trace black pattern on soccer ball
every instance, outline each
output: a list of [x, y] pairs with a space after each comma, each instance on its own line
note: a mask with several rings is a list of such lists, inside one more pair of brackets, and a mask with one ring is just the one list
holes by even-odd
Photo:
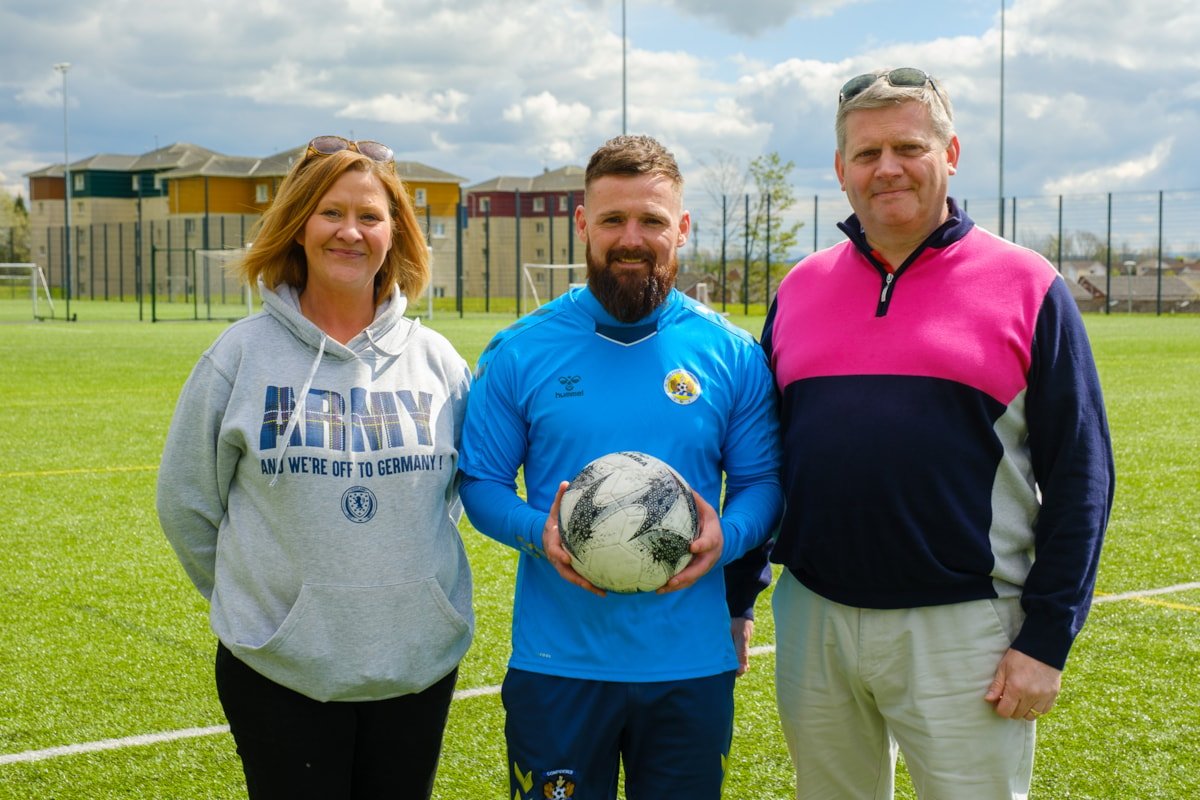
[[565, 549], [571, 554], [574, 568], [597, 587], [618, 592], [654, 591], [690, 562], [689, 546], [698, 533], [698, 515], [690, 487], [672, 468], [657, 458], [632, 451], [606, 455], [586, 465], [571, 483], [560, 506], [560, 531]]

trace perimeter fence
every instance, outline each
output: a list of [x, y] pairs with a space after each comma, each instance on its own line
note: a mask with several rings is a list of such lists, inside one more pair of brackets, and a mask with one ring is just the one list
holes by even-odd
[[[1045, 255], [1062, 272], [1085, 310], [1108, 312], [1196, 313], [1200, 308], [1200, 190], [967, 199], [958, 201], [979, 226]], [[27, 253], [43, 269], [55, 297], [126, 304], [130, 318], [150, 320], [234, 318], [248, 313], [244, 290], [222, 268], [229, 259], [210, 256], [244, 248], [256, 215], [213, 215], [195, 218], [73, 226], [68, 260], [63, 227], [35, 229]], [[522, 314], [568, 288], [568, 281], [551, 270], [531, 271], [524, 265], [583, 263], [583, 249], [574, 233], [573, 209], [582, 192], [559, 192], [549, 196], [514, 191], [502, 214], [494, 201], [484, 210], [470, 199], [425, 220], [425, 231], [434, 255], [434, 274], [428, 297], [411, 302], [415, 313], [486, 311]], [[680, 289], [703, 296], [714, 307], [736, 313], [762, 313], [785, 273], [804, 256], [845, 239], [837, 225], [851, 212], [843, 195], [800, 197], [784, 208], [759, 195], [707, 196], [694, 189], [686, 200], [692, 219], [691, 237], [680, 253]], [[28, 288], [0, 284], [0, 299], [27, 297]], [[0, 260], [13, 233], [0, 227]]]

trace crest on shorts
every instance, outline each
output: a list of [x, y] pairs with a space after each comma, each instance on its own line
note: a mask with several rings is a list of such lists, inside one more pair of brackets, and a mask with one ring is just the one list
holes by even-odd
[[542, 775], [542, 797], [546, 800], [569, 800], [574, 797], [575, 787], [574, 770], [555, 770]]

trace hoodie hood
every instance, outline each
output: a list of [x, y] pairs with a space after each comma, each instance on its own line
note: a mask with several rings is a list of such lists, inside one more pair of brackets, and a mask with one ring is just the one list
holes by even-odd
[[340, 362], [356, 358], [394, 358], [401, 354], [413, 333], [420, 325], [419, 321], [406, 318], [407, 298], [398, 285], [394, 285], [388, 297], [378, 306], [372, 323], [345, 345], [334, 340], [302, 314], [298, 291], [292, 285], [282, 284], [275, 289], [268, 288], [259, 281], [259, 290], [264, 310], [278, 321], [300, 341], [317, 351], [323, 350], [326, 357]]

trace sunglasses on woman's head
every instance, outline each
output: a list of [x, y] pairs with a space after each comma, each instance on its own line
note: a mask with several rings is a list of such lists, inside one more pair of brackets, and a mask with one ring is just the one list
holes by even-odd
[[308, 145], [305, 158], [315, 155], [322, 156], [328, 156], [344, 150], [353, 150], [377, 162], [386, 163], [394, 163], [394, 153], [390, 147], [374, 141], [352, 141], [339, 136], [328, 135], [313, 138]]

